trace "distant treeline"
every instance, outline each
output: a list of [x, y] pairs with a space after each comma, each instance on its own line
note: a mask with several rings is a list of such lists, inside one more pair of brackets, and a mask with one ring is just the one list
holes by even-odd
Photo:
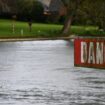
[[[67, 10], [68, 15], [71, 15], [73, 19], [71, 20], [73, 21], [72, 24], [83, 25], [97, 25], [105, 30], [105, 0], [75, 0], [61, 0], [67, 9], [68, 11]], [[37, 0], [0, 0], [0, 18], [11, 18], [15, 15], [16, 15], [16, 19], [21, 20], [28, 21], [26, 20], [31, 19], [36, 22], [54, 22], [49, 18], [52, 18], [56, 20], [55, 18], [57, 18], [54, 16], [44, 15], [44, 5], [40, 2]], [[60, 23], [63, 23], [67, 15], [66, 16], [62, 16], [55, 22]], [[78, 2], [79, 1], [82, 3], [80, 5]], [[71, 3], [68, 3], [69, 2]]]
[[40, 21], [44, 21], [45, 16], [43, 15], [44, 9], [42, 3], [39, 2], [35, 0], [0, 0], [0, 18], [12, 18], [15, 14], [16, 16], [16, 18], [20, 20], [24, 20], [24, 21], [31, 18], [32, 19], [35, 21], [42, 22]]

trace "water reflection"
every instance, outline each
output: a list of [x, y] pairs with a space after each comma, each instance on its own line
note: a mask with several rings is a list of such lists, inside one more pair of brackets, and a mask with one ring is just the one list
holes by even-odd
[[56, 40], [58, 41], [47, 41], [19, 42], [14, 42], [0, 43], [0, 105], [105, 105], [105, 75], [104, 77], [105, 71], [103, 70], [98, 70], [86, 68], [74, 67], [73, 62], [74, 62], [73, 58], [73, 43], [71, 42], [60, 40]]

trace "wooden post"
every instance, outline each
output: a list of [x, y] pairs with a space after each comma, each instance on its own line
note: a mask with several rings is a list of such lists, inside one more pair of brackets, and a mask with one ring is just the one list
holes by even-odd
[[32, 19], [29, 19], [28, 22], [29, 30], [31, 33], [32, 29]]
[[13, 35], [15, 32], [15, 25], [16, 21], [15, 23], [16, 19], [16, 15], [13, 15], [12, 18], [13, 22], [12, 20], [12, 29]]

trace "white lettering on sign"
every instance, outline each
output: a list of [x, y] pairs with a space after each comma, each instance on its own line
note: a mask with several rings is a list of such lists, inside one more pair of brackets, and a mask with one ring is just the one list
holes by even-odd
[[81, 63], [86, 63], [87, 59], [87, 43], [85, 42], [81, 42]]
[[95, 57], [94, 48], [94, 44], [95, 43], [91, 42], [90, 41], [89, 50], [88, 63], [96, 64], [95, 63]]
[[104, 47], [105, 49], [104, 42], [81, 42], [81, 63], [96, 64], [104, 64], [104, 52], [105, 50]]
[[103, 64], [104, 62], [104, 43], [101, 43], [97, 42], [96, 45], [96, 63], [99, 64]]

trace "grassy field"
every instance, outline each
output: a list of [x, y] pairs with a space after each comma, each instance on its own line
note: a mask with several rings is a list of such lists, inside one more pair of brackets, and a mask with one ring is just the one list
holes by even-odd
[[[12, 29], [12, 25], [13, 21], [11, 20], [6, 20], [0, 19], [0, 38], [20, 38], [25, 37], [38, 38], [42, 37], [46, 38], [46, 37], [48, 38], [49, 37], [53, 38], [51, 37], [59, 37], [64, 36], [60, 33], [60, 29], [61, 30], [63, 26], [62, 25], [46, 24], [33, 23], [32, 28], [32, 32], [29, 31], [29, 27], [27, 22], [17, 22], [16, 20], [15, 25], [15, 33], [13, 33]], [[105, 32], [99, 31], [97, 27], [89, 26], [72, 26], [71, 31], [72, 32], [67, 34], [69, 35], [71, 34], [82, 35], [104, 35], [105, 33]], [[23, 34], [21, 34], [21, 30], [23, 30]]]

